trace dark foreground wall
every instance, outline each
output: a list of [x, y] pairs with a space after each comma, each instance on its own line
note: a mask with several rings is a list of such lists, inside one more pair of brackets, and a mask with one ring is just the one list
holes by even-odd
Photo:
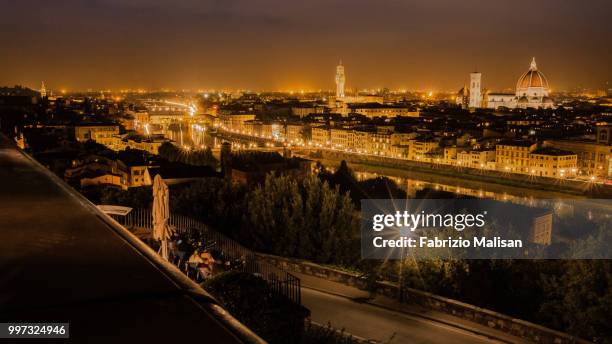
[[259, 337], [241, 324], [218, 305], [217, 301], [173, 266], [164, 260], [125, 229], [101, 212], [96, 207], [54, 175], [0, 136], [0, 322], [56, 322], [69, 323], [70, 343], [185, 343], [190, 342], [241, 343], [265, 343]]

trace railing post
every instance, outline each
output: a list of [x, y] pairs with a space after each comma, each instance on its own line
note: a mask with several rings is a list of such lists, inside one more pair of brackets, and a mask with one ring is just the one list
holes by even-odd
[[[215, 247], [223, 253], [227, 259], [236, 260], [240, 260], [240, 271], [247, 272], [253, 274], [259, 274], [267, 283], [271, 291], [280, 296], [286, 297], [295, 303], [301, 305], [301, 280], [281, 268], [263, 261], [258, 261], [256, 254], [236, 241], [227, 237], [223, 234], [210, 228], [206, 224], [186, 216], [178, 214], [172, 214], [168, 222], [176, 228], [177, 232], [192, 236], [196, 235], [202, 240], [212, 247]], [[130, 223], [133, 223], [134, 227], [142, 227], [143, 229], [151, 231], [153, 226], [151, 209], [134, 209], [125, 220]]]

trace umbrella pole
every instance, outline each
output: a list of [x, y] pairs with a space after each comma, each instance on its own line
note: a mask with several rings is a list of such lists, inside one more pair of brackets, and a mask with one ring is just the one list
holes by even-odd
[[168, 248], [167, 241], [166, 239], [162, 239], [161, 244], [161, 254], [162, 258], [168, 261]]

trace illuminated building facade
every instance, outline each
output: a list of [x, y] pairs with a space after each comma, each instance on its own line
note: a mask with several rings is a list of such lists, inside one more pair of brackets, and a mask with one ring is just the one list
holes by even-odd
[[504, 172], [528, 174], [529, 173], [530, 161], [529, 153], [537, 148], [537, 144], [528, 141], [516, 140], [514, 141], [504, 141], [496, 145], [496, 165], [497, 169]]
[[339, 98], [344, 98], [345, 94], [345, 71], [341, 61], [340, 62], [339, 64], [336, 68], [336, 75], [335, 79], [336, 85], [336, 97]]
[[490, 169], [494, 168], [495, 164], [495, 157], [496, 153], [495, 150], [462, 150], [457, 153], [456, 158], [456, 162], [458, 166], [465, 167], [481, 169]]
[[45, 98], [47, 97], [47, 93], [46, 88], [44, 82], [42, 82], [41, 85], [40, 94], [41, 98]]
[[554, 108], [553, 100], [549, 96], [550, 90], [548, 80], [538, 68], [534, 57], [529, 68], [518, 80], [516, 86], [515, 93], [499, 93], [484, 91], [484, 97], [481, 93], [481, 73], [471, 73], [469, 89], [464, 87], [457, 93], [456, 100], [456, 104], [466, 108], [467, 105], [471, 108], [492, 108], [490, 109], [505, 108], [511, 109], [520, 108]]
[[610, 135], [612, 132], [612, 126], [597, 126], [597, 140], [593, 141], [583, 140], [558, 139], [545, 141], [544, 145], [574, 152], [577, 156], [577, 167], [579, 175], [595, 177], [596, 178], [612, 178], [612, 147], [610, 139]]
[[330, 132], [329, 128], [323, 126], [321, 127], [312, 127], [311, 130], [311, 140], [312, 144], [316, 146], [323, 147], [327, 146], [331, 143]]
[[119, 126], [115, 125], [93, 124], [89, 124], [87, 125], [79, 125], [75, 126], [74, 131], [75, 137], [77, 141], [82, 142], [92, 140], [98, 143], [108, 146], [112, 145], [114, 141], [114, 136], [119, 134]]
[[364, 104], [354, 105], [350, 106], [350, 112], [359, 114], [368, 117], [368, 118], [381, 117], [393, 118], [398, 116], [407, 117], [419, 117], [420, 113], [419, 111], [409, 107], [379, 104], [380, 103], [366, 103]]
[[407, 159], [427, 162], [432, 159], [429, 158], [430, 153], [439, 148], [439, 143], [436, 139], [422, 138], [417, 138], [409, 141], [409, 155]]
[[549, 147], [537, 149], [530, 153], [530, 169], [529, 173], [532, 175], [545, 177], [558, 178], [570, 177], [576, 175], [577, 171], [577, 155], [572, 152]]
[[481, 89], [481, 78], [482, 74], [478, 72], [474, 72], [470, 74], [470, 81], [469, 104], [469, 108], [477, 108], [481, 107], [482, 100]]
[[552, 108], [553, 106], [552, 100], [549, 97], [549, 86], [547, 78], [538, 70], [535, 58], [533, 58], [528, 71], [519, 78], [516, 88], [516, 99], [517, 103], [516, 107], [523, 108]]

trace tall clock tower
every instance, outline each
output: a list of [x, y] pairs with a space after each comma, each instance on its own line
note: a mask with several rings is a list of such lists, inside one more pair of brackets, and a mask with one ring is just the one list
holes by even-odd
[[336, 97], [339, 98], [344, 98], [345, 94], [345, 76], [344, 65], [343, 67], [342, 62], [341, 60], [339, 64], [336, 68], [336, 75], [335, 79], [336, 85]]

